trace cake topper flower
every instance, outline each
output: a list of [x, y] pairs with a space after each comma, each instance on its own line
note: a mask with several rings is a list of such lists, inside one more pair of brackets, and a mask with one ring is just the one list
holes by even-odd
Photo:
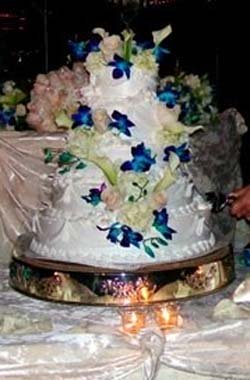
[[113, 72], [112, 70], [112, 75], [114, 79], [118, 79], [124, 76], [124, 74], [127, 78], [128, 80], [130, 77], [130, 71], [131, 67], [133, 64], [119, 56], [120, 55], [115, 54], [114, 57], [113, 61], [109, 62], [108, 65], [109, 66], [114, 67]]
[[103, 28], [96, 28], [92, 31], [93, 35], [87, 42], [69, 42], [70, 53], [73, 59], [77, 59], [85, 62], [85, 66], [89, 72], [95, 72], [98, 70], [102, 70], [106, 66], [113, 66], [112, 75], [114, 79], [119, 79], [123, 77], [130, 78], [132, 66], [135, 66], [145, 71], [150, 72], [154, 75], [158, 68], [158, 63], [162, 56], [170, 52], [162, 44], [163, 40], [168, 37], [171, 32], [171, 27], [167, 26], [161, 30], [152, 33], [152, 41], [149, 43], [140, 43], [136, 41], [134, 32], [130, 29], [124, 30], [119, 37], [119, 35], [109, 35]]
[[70, 40], [68, 43], [69, 50], [71, 55], [73, 59], [74, 60], [78, 61], [78, 60], [82, 61], [85, 60], [88, 54], [87, 45], [85, 41], [75, 42]]
[[68, 46], [71, 57], [72, 56], [73, 60], [80, 61], [85, 61], [85, 60], [89, 53], [93, 52], [100, 51], [99, 42], [100, 44], [101, 37], [97, 34], [93, 34], [92, 38], [90, 40], [86, 41], [71, 41], [71, 39], [68, 43]]
[[119, 133], [122, 133], [129, 137], [131, 136], [131, 133], [130, 128], [135, 126], [135, 124], [131, 121], [128, 118], [126, 114], [123, 114], [118, 111], [115, 110], [112, 114], [111, 116], [114, 121], [110, 122], [109, 127], [110, 128], [112, 129], [113, 128], [119, 131]]
[[133, 158], [131, 161], [125, 161], [121, 166], [121, 170], [124, 171], [129, 171], [131, 170], [137, 172], [146, 172], [150, 170], [151, 166], [152, 165], [156, 163], [155, 156], [153, 158], [151, 155], [151, 149], [145, 147], [144, 143], [143, 142], [135, 147], [132, 147], [131, 151]]

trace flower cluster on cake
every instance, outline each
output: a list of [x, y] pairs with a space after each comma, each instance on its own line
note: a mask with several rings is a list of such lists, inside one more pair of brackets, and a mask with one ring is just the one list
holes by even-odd
[[[215, 238], [209, 226], [210, 205], [197, 193], [188, 170], [188, 162], [193, 158], [189, 146], [189, 136], [203, 127], [198, 124], [217, 114], [212, 104], [210, 87], [205, 78], [181, 75], [178, 79], [166, 78], [160, 83], [158, 75], [160, 57], [168, 52], [161, 42], [172, 32], [169, 26], [152, 34], [152, 40], [142, 44], [136, 43], [133, 31], [124, 31], [121, 36], [107, 34], [105, 30], [98, 28], [93, 31], [93, 36], [86, 42], [69, 43], [75, 58], [83, 60], [72, 70], [66, 69], [38, 77], [31, 99], [29, 120], [32, 125], [43, 124], [44, 130], [67, 129], [65, 151], [55, 152], [49, 149], [44, 150], [46, 163], [56, 162], [59, 166], [53, 179], [50, 205], [39, 211], [34, 219], [33, 228], [34, 235], [30, 247], [31, 254], [52, 259], [108, 267], [136, 267], [149, 264], [178, 261], [206, 254], [215, 245]], [[35, 112], [41, 104], [40, 113]]]

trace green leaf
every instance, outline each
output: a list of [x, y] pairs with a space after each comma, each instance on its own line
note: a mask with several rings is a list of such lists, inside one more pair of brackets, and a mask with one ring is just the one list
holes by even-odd
[[55, 154], [50, 150], [52, 149], [46, 148], [44, 150], [44, 156], [45, 154], [44, 161], [45, 163], [49, 163], [53, 161], [53, 159], [55, 156]]
[[144, 245], [144, 249], [147, 254], [151, 257], [154, 258], [155, 256], [155, 255], [152, 249], [148, 246]]
[[164, 246], [167, 246], [168, 244], [169, 243], [165, 240], [161, 238], [159, 238], [157, 237], [156, 239], [158, 243]]
[[66, 164], [73, 163], [76, 159], [76, 157], [69, 152], [67, 151], [65, 151], [60, 154], [58, 162], [62, 165], [62, 164]]
[[81, 161], [76, 167], [77, 170], [84, 169], [87, 165], [83, 162]]
[[59, 171], [59, 175], [60, 174], [62, 175], [70, 171], [70, 167], [66, 166], [68, 167], [65, 167]]
[[130, 202], [134, 202], [135, 199], [133, 195], [131, 195], [130, 197], [129, 195], [128, 201]]
[[159, 248], [159, 246], [155, 241], [151, 241], [151, 245], [156, 248]]

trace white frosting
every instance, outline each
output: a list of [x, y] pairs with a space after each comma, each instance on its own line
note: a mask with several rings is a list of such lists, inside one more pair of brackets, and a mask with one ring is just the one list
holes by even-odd
[[[196, 191], [190, 178], [181, 171], [177, 172], [177, 181], [166, 190], [167, 203], [166, 207], [169, 217], [168, 226], [175, 230], [167, 246], [161, 246], [155, 252], [155, 258], [148, 256], [143, 249], [132, 246], [126, 248], [111, 242], [107, 239], [107, 231], [100, 231], [96, 226], [108, 226], [116, 222], [117, 212], [108, 210], [103, 201], [95, 207], [81, 198], [93, 188], [99, 188], [106, 180], [101, 170], [93, 164], [88, 162], [86, 168], [82, 170], [74, 170], [63, 175], [56, 174], [52, 191], [52, 207], [45, 209], [37, 214], [33, 221], [34, 236], [30, 248], [30, 254], [57, 260], [97, 266], [125, 268], [129, 265], [133, 267], [155, 263], [179, 261], [206, 254], [215, 244], [215, 238], [209, 227], [210, 207]], [[161, 151], [156, 139], [157, 131], [161, 128], [157, 115], [157, 108], [158, 102], [153, 91], [155, 86], [154, 78], [136, 69], [132, 70], [130, 81], [125, 76], [118, 80], [111, 80], [111, 68], [107, 67], [104, 72], [98, 72], [95, 76], [91, 75], [90, 84], [82, 90], [88, 105], [95, 109], [102, 108], [106, 109], [110, 115], [116, 110], [127, 115], [130, 120], [136, 125], [133, 129], [132, 138], [114, 136], [111, 132], [101, 135], [97, 143], [99, 155], [108, 157], [117, 167], [126, 160], [131, 159], [131, 147], [143, 141], [146, 147], [150, 147], [153, 153]], [[162, 157], [158, 155], [156, 164], [150, 172], [149, 178], [151, 183], [155, 184], [163, 174], [163, 166]], [[162, 237], [155, 229], [150, 228], [145, 233], [145, 239], [155, 236]]]

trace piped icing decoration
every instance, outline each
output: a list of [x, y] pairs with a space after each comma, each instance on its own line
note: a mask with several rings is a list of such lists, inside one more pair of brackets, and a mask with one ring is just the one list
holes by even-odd
[[88, 203], [89, 203], [94, 206], [97, 206], [102, 200], [101, 195], [102, 193], [107, 187], [105, 183], [102, 183], [99, 188], [93, 188], [89, 190], [89, 194], [84, 196], [81, 196], [82, 199]]
[[156, 163], [156, 159], [155, 161], [156, 156], [152, 157], [151, 154], [151, 149], [145, 147], [144, 143], [141, 143], [135, 147], [131, 147], [131, 151], [133, 158], [131, 161], [125, 161], [121, 166], [121, 170], [124, 171], [129, 171], [131, 170], [137, 172], [145, 172], [149, 171], [152, 165]]
[[118, 132], [123, 134], [129, 137], [131, 137], [131, 133], [130, 128], [134, 127], [136, 125], [131, 121], [129, 120], [126, 114], [123, 114], [118, 111], [114, 110], [111, 116], [113, 121], [109, 123], [109, 128], [117, 130]]

